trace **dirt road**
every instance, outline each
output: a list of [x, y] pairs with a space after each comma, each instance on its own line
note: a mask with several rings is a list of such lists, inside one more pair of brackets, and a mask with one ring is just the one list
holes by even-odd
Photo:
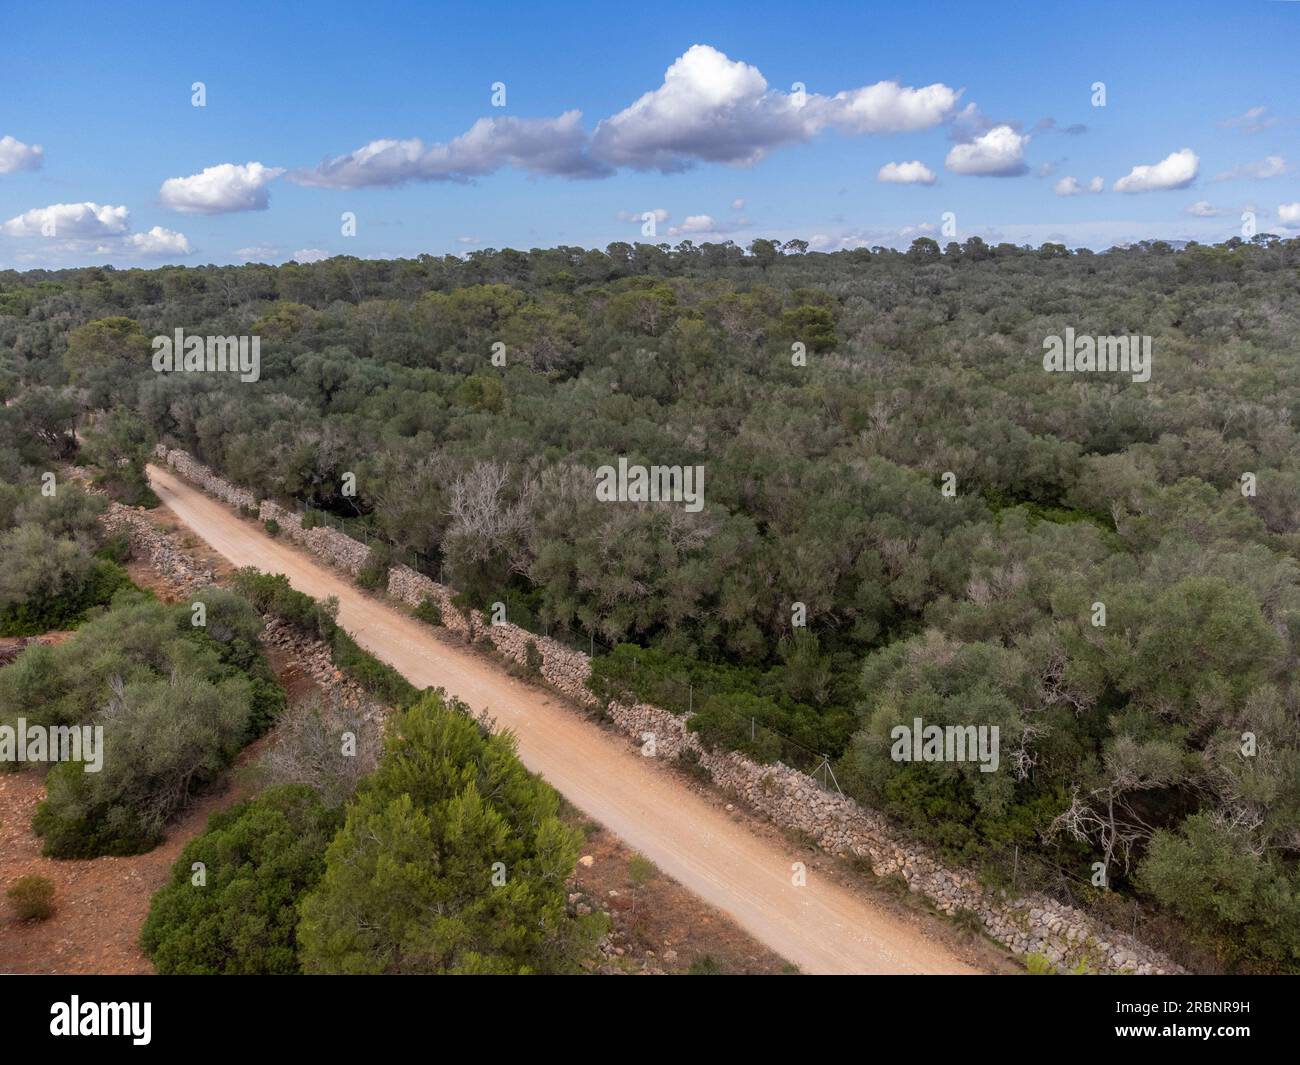
[[517, 734], [520, 757], [576, 806], [653, 861], [664, 872], [731, 917], [748, 932], [807, 973], [970, 973], [976, 971], [913, 927], [809, 869], [805, 887], [792, 885], [792, 863], [807, 856], [751, 833], [599, 727], [479, 657], [436, 640], [420, 622], [370, 597], [290, 544], [269, 537], [166, 469], [149, 468], [153, 490], [185, 525], [233, 563], [287, 575], [294, 587], [315, 597], [337, 596], [340, 605], [338, 620], [357, 642], [420, 686], [439, 686], [477, 710], [486, 707], [499, 723]]

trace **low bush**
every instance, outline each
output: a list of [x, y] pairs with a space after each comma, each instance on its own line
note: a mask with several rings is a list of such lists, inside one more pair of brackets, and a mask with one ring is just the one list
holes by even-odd
[[28, 875], [18, 879], [7, 889], [6, 894], [19, 920], [30, 921], [39, 921], [48, 919], [53, 913], [54, 884], [47, 878], [36, 875]]
[[388, 545], [380, 540], [371, 545], [365, 562], [357, 574], [356, 581], [362, 587], [372, 591], [385, 589], [387, 585], [388, 570], [391, 560], [391, 551]]
[[541, 676], [544, 658], [534, 639], [529, 639], [525, 646], [525, 658], [524, 665], [526, 673], [530, 676], [536, 677]]
[[126, 570], [111, 558], [94, 556], [82, 538], [61, 538], [35, 523], [25, 523], [0, 535], [0, 557], [4, 557], [4, 565], [0, 567], [0, 636], [21, 636], [74, 627], [95, 607], [107, 604], [118, 590], [131, 584]]
[[251, 568], [243, 568], [232, 576], [232, 585], [261, 613], [277, 616], [312, 637], [321, 639], [330, 645], [334, 664], [379, 700], [393, 707], [407, 707], [420, 692], [395, 670], [358, 646], [355, 642], [336, 622], [337, 602], [333, 597], [322, 602], [292, 588], [286, 576], [265, 574]]
[[300, 972], [296, 932], [299, 898], [318, 883], [324, 869], [324, 853], [341, 820], [341, 810], [327, 808], [308, 786], [292, 785], [269, 789], [257, 798], [212, 816], [204, 833], [187, 844], [172, 869], [170, 881], [154, 895], [141, 935], [141, 944], [160, 974], [286, 975]]
[[444, 624], [440, 603], [431, 596], [422, 600], [413, 610], [413, 615], [418, 619], [434, 626], [440, 626]]
[[420, 691], [395, 669], [361, 648], [342, 628], [336, 626], [330, 642], [334, 664], [379, 701], [395, 708], [402, 708], [410, 705], [419, 697]]

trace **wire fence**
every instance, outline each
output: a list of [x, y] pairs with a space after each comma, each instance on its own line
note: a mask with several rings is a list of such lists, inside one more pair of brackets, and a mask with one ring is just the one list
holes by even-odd
[[[749, 740], [738, 747], [752, 756], [762, 749], [770, 751], [776, 746], [780, 761], [813, 776], [827, 790], [840, 791], [828, 753], [809, 746], [771, 725], [750, 715], [746, 731], [742, 722], [741, 740]], [[713, 697], [735, 694], [734, 689], [723, 689], [709, 685], [689, 676], [666, 674], [660, 671], [640, 673], [645, 668], [634, 654], [632, 667], [653, 686], [655, 693], [654, 701], [660, 708], [681, 714], [692, 714]], [[778, 743], [760, 743], [773, 737]]]

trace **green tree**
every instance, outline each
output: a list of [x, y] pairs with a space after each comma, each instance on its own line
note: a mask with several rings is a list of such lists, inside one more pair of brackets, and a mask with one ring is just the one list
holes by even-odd
[[99, 470], [98, 482], [120, 501], [131, 506], [155, 506], [158, 500], [149, 487], [145, 467], [152, 458], [152, 451], [155, 440], [148, 426], [137, 413], [122, 408], [116, 408], [96, 420], [94, 426], [85, 433], [82, 456]]
[[64, 364], [70, 378], [76, 383], [91, 371], [116, 368], [125, 363], [129, 369], [148, 363], [152, 345], [135, 320], [124, 316], [114, 316], [91, 321], [72, 330], [68, 335]]
[[1185, 919], [1201, 938], [1212, 932], [1211, 944], [1229, 961], [1248, 964], [1263, 962], [1300, 974], [1300, 883], [1271, 857], [1250, 853], [1227, 827], [1200, 813], [1184, 821], [1177, 831], [1157, 831], [1139, 871], [1139, 885], [1154, 898]]
[[299, 932], [304, 968], [313, 973], [535, 973], [573, 971], [601, 931], [600, 921], [570, 917], [566, 911], [565, 881], [576, 862], [580, 837], [558, 819], [558, 798], [548, 786], [528, 774], [516, 757], [512, 737], [492, 734], [430, 692], [393, 723], [383, 761], [348, 809], [346, 823], [326, 853], [326, 872], [318, 888], [304, 899]]

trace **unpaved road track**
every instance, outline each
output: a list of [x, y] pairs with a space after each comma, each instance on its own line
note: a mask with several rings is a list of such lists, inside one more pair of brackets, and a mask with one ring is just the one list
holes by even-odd
[[541, 691], [513, 679], [485, 660], [436, 640], [420, 622], [364, 594], [344, 577], [324, 568], [298, 549], [268, 536], [167, 470], [149, 467], [150, 482], [160, 499], [182, 522], [233, 564], [286, 575], [294, 587], [314, 597], [338, 597], [338, 620], [357, 642], [420, 686], [439, 686], [477, 710], [486, 707], [499, 724], [516, 733], [520, 757], [530, 770], [540, 773], [580, 810], [615, 833], [670, 876], [731, 917], [748, 932], [809, 974], [974, 973], [946, 948], [894, 916], [873, 908], [865, 899], [809, 870], [805, 887], [792, 885], [792, 863], [802, 856], [745, 829], [613, 737]]

